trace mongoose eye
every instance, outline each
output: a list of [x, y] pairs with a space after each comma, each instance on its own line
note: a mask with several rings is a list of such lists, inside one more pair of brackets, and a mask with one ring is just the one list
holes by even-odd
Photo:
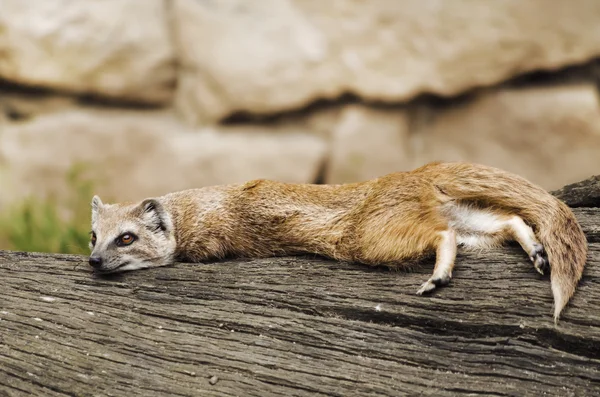
[[129, 233], [126, 233], [117, 238], [117, 245], [120, 246], [124, 246], [129, 245], [134, 242], [135, 238], [134, 235], [133, 235]]
[[94, 247], [95, 246], [97, 238], [95, 233], [93, 231], [91, 234], [91, 243]]

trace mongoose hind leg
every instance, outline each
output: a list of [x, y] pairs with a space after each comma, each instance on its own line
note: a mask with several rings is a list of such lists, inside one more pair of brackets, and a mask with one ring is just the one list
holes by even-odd
[[527, 253], [535, 268], [541, 274], [548, 270], [549, 264], [544, 248], [537, 239], [532, 228], [519, 216], [507, 213], [501, 214], [490, 209], [480, 208], [471, 205], [449, 204], [443, 208], [443, 212], [447, 218], [451, 227], [456, 230], [458, 244], [468, 249], [478, 249], [496, 246], [506, 240], [513, 240], [519, 243], [523, 250]]
[[542, 275], [549, 269], [549, 262], [544, 247], [537, 239], [531, 227], [526, 224], [520, 216], [513, 216], [508, 222], [508, 228], [514, 239], [518, 242], [528, 255], [533, 264], [535, 269]]
[[434, 270], [432, 276], [424, 283], [421, 286], [417, 293], [419, 295], [432, 291], [437, 287], [445, 286], [449, 283], [452, 276], [452, 272], [455, 262], [457, 250], [456, 232], [450, 228], [444, 231], [439, 232], [440, 236], [439, 242], [436, 249], [436, 261]]

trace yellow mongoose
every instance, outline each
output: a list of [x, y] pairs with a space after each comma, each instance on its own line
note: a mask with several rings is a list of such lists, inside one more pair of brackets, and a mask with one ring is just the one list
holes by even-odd
[[339, 185], [289, 184], [265, 180], [257, 180], [238, 185], [215, 186], [178, 192], [132, 204], [103, 204], [98, 195], [92, 199], [91, 265], [97, 272], [108, 273], [167, 265], [177, 260], [195, 262], [232, 256], [261, 257], [306, 253], [313, 253], [339, 260], [375, 265], [402, 266], [404, 261], [432, 252], [437, 253], [433, 274], [416, 293], [421, 294], [447, 284], [451, 279], [458, 245], [468, 248], [490, 247], [507, 240], [516, 240], [526, 252], [536, 269], [542, 274], [550, 265], [552, 289], [555, 303], [554, 316], [555, 322], [573, 294], [584, 269], [587, 253], [587, 240], [569, 207], [542, 189], [519, 176], [492, 167], [465, 163], [431, 163], [412, 171], [395, 173], [365, 182]]

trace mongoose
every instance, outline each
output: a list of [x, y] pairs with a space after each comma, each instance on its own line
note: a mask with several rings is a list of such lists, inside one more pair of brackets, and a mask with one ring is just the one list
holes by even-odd
[[419, 287], [417, 294], [423, 294], [450, 283], [458, 246], [473, 249], [491, 247], [512, 239], [524, 249], [537, 271], [543, 274], [550, 267], [555, 322], [572, 296], [582, 275], [587, 255], [587, 240], [573, 213], [564, 203], [524, 178], [493, 167], [466, 163], [445, 163], [435, 162], [411, 171], [394, 173], [365, 182], [335, 185], [291, 184], [265, 180], [255, 180], [242, 184], [207, 187], [176, 192], [137, 203], [104, 204], [97, 195], [92, 200], [92, 226], [89, 263], [99, 273], [109, 273], [167, 265], [176, 261], [197, 262], [228, 257], [263, 257], [310, 253], [343, 261], [400, 267], [408, 261], [430, 253], [436, 253], [433, 275]]

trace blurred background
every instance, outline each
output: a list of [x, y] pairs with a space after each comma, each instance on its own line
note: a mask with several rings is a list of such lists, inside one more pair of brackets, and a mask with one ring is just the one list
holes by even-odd
[[598, 99], [600, 71], [600, 0], [547, 1], [401, 0], [1, 0], [0, 5], [0, 249], [59, 252], [86, 252], [89, 228], [89, 201], [95, 192], [106, 202], [140, 199], [182, 189], [265, 178], [304, 183], [339, 183], [365, 180], [391, 172], [409, 170], [434, 160], [465, 160], [500, 167], [526, 177], [550, 190], [600, 173], [600, 111]]

